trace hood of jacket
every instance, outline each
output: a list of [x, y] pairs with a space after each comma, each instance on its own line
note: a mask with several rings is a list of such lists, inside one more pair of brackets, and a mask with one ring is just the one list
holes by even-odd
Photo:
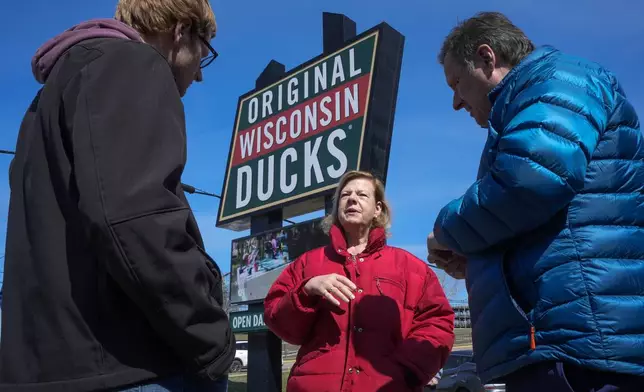
[[71, 47], [84, 40], [95, 38], [119, 38], [143, 42], [142, 38], [136, 30], [129, 26], [121, 22], [114, 19], [94, 19], [79, 24], [72, 27], [51, 39], [41, 46], [36, 52], [32, 59], [31, 65], [33, 74], [35, 78], [39, 83], [44, 84], [49, 74], [59, 58]]

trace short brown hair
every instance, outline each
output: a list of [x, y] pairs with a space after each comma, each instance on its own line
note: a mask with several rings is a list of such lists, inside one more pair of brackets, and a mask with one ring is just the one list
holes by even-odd
[[333, 197], [333, 208], [331, 214], [327, 215], [322, 222], [322, 229], [328, 234], [333, 225], [339, 225], [338, 214], [338, 206], [341, 192], [348, 183], [357, 179], [366, 179], [371, 181], [374, 187], [374, 195], [376, 203], [381, 202], [381, 214], [373, 220], [371, 228], [381, 227], [388, 231], [391, 224], [391, 209], [385, 198], [385, 188], [383, 183], [375, 176], [369, 172], [352, 170], [346, 173], [340, 180]]
[[479, 46], [485, 44], [490, 46], [502, 64], [511, 68], [515, 66], [535, 49], [534, 45], [521, 29], [516, 26], [504, 15], [498, 12], [481, 12], [455, 26], [445, 39], [438, 56], [439, 64], [444, 65], [445, 57], [449, 54], [457, 61], [463, 65], [467, 65], [471, 70], [473, 66], [473, 60]]
[[116, 19], [132, 27], [143, 34], [169, 32], [178, 23], [189, 24], [195, 28], [197, 32], [205, 37], [209, 38], [215, 34], [217, 27], [214, 13], [208, 0], [119, 0], [115, 15]]

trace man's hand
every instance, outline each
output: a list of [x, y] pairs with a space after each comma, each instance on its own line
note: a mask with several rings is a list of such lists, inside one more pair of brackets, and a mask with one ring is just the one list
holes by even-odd
[[428, 261], [444, 271], [455, 279], [464, 279], [465, 277], [467, 260], [465, 257], [454, 252], [442, 245], [436, 240], [434, 233], [430, 233], [427, 239], [428, 255]]
[[455, 279], [465, 279], [466, 275], [467, 263], [467, 259], [460, 255], [454, 253], [447, 265], [442, 269], [450, 276]]
[[344, 276], [336, 274], [328, 274], [311, 278], [305, 285], [303, 289], [307, 295], [314, 296], [321, 296], [337, 306], [341, 305], [336, 297], [347, 303], [356, 298], [353, 293], [357, 288], [356, 285]]
[[428, 257], [428, 261], [444, 271], [449, 275], [455, 279], [465, 279], [467, 263], [467, 259], [463, 256], [457, 254], [453, 252], [449, 251], [433, 250]]
[[444, 269], [452, 256], [453, 252], [439, 243], [436, 239], [432, 231], [427, 238], [428, 257], [428, 261], [433, 264], [436, 264], [439, 268]]
[[435, 377], [431, 379], [428, 385], [430, 386], [434, 386], [438, 385], [439, 381], [436, 377]]
[[440, 244], [435, 237], [434, 233], [433, 232], [428, 235], [427, 239], [427, 243], [428, 251], [431, 253], [432, 250], [441, 250], [448, 251], [450, 250], [446, 247]]

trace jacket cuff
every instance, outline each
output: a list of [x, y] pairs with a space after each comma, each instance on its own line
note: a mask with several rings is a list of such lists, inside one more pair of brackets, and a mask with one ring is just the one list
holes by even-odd
[[295, 289], [291, 294], [291, 298], [292, 302], [296, 309], [303, 312], [315, 312], [320, 300], [320, 296], [309, 296], [304, 290], [304, 286], [309, 282], [310, 278], [302, 281]]
[[458, 243], [450, 234], [447, 227], [448, 219], [459, 219], [459, 216], [449, 216], [456, 213], [460, 205], [460, 199], [451, 202], [440, 211], [434, 225], [433, 232], [435, 237], [439, 244], [440, 244], [455, 252], [462, 254], [463, 253]]

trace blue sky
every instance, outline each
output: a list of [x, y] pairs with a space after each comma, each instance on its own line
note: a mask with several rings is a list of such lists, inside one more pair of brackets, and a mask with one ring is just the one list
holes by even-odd
[[[204, 82], [191, 88], [184, 100], [187, 120], [189, 158], [183, 181], [216, 194], [221, 191], [238, 96], [252, 89], [257, 76], [271, 59], [283, 62], [290, 69], [322, 52], [322, 11], [343, 13], [357, 22], [358, 33], [382, 21], [387, 22], [406, 36], [406, 40], [388, 176], [387, 192], [394, 214], [391, 244], [405, 248], [423, 259], [426, 255], [424, 242], [441, 207], [461, 194], [473, 182], [486, 134], [464, 113], [454, 112], [451, 107], [452, 97], [436, 59], [442, 40], [454, 24], [480, 11], [503, 11], [539, 45], [550, 44], [562, 50], [597, 61], [616, 73], [640, 116], [644, 116], [644, 82], [642, 78], [644, 24], [640, 20], [644, 12], [644, 2], [631, 0], [501, 0], [446, 2], [423, 0], [384, 1], [342, 0], [309, 1], [285, 0], [222, 1], [212, 0], [220, 29], [213, 44], [221, 55], [205, 72]], [[117, 0], [67, 0], [63, 2], [47, 0], [5, 1], [0, 7], [5, 20], [0, 25], [0, 34], [5, 40], [0, 70], [0, 149], [14, 149], [21, 118], [38, 87], [31, 74], [30, 58], [44, 41], [77, 23], [91, 18], [112, 16]], [[225, 272], [229, 270], [231, 240], [248, 234], [215, 228], [218, 199], [195, 195], [189, 198], [205, 238], [207, 249]], [[9, 193], [7, 175], [10, 156], [0, 156], [0, 246], [4, 247], [6, 221]], [[445, 290], [452, 299], [464, 299], [466, 294], [462, 283], [445, 279]]]

